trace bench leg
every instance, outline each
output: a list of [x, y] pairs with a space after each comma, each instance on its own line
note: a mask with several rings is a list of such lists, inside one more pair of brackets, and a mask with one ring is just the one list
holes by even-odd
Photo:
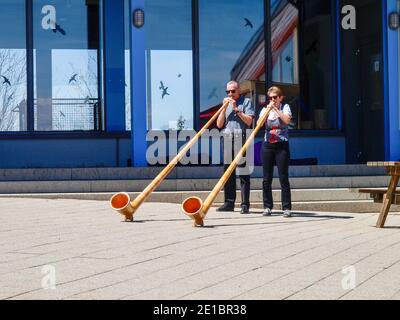
[[391, 178], [389, 186], [386, 194], [383, 198], [383, 202], [378, 220], [376, 226], [378, 228], [383, 228], [392, 202], [393, 195], [396, 189], [399, 180], [399, 176], [394, 174]]

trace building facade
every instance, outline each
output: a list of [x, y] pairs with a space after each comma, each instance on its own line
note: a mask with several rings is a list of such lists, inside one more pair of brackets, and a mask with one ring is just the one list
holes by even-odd
[[[164, 132], [169, 135], [190, 130], [198, 131], [219, 107], [225, 95], [225, 83], [233, 79], [240, 83], [244, 93], [252, 99], [258, 114], [266, 101], [265, 89], [273, 83], [282, 87], [293, 114], [290, 133], [291, 153], [294, 164], [353, 164], [376, 160], [400, 160], [399, 37], [398, 20], [400, 9], [399, 0], [188, 0], [0, 0], [0, 168], [71, 167], [142, 167], [150, 165], [146, 153], [151, 141], [145, 140], [148, 133]], [[256, 151], [262, 140], [261, 132], [255, 141]], [[198, 150], [204, 154], [210, 150]]]

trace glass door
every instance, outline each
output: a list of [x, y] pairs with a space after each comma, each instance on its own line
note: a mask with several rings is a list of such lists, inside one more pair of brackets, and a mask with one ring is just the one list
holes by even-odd
[[356, 8], [357, 16], [357, 28], [353, 30], [343, 30], [341, 35], [342, 41], [341, 45], [342, 55], [342, 103], [345, 120], [346, 144], [347, 163], [365, 163], [369, 161], [375, 161], [384, 160], [384, 113], [383, 64], [382, 29], [382, 9], [381, 2], [370, 0], [361, 2], [354, 0], [350, 1], [343, 1], [342, 5], [352, 5]]

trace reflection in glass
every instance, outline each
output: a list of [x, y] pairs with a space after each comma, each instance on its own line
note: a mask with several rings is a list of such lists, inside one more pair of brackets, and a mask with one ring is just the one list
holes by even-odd
[[335, 101], [332, 97], [333, 89], [332, 85], [333, 69], [332, 26], [332, 1], [312, 0], [303, 1], [273, 0], [271, 4], [271, 40], [273, 69], [272, 74], [272, 80], [284, 90], [286, 97], [286, 102], [291, 106], [293, 117], [290, 129], [334, 129], [337, 125]]
[[0, 34], [0, 131], [22, 131], [26, 130], [26, 101], [27, 97], [26, 74], [26, 51], [25, 20], [25, 0], [0, 0], [0, 30], [3, 30]]
[[173, 0], [169, 1], [159, 0], [145, 0], [146, 22], [146, 34], [147, 98], [148, 130], [180, 130], [193, 128], [193, 92], [192, 39], [192, 16], [191, 2], [186, 0]]
[[298, 37], [299, 17], [299, 10], [293, 3], [286, 0], [273, 0], [271, 3], [271, 28], [272, 70], [272, 82], [283, 89], [285, 96], [285, 103], [289, 104], [291, 108], [293, 117], [289, 129], [298, 129], [300, 96], [299, 75]]
[[200, 119], [201, 125], [205, 123], [219, 107], [225, 96], [225, 85], [230, 80], [237, 80], [245, 91], [251, 87], [251, 83], [259, 81], [265, 81], [265, 54], [264, 25], [264, 0], [239, 0], [232, 2], [220, 0], [199, 0], [199, 31], [200, 97]]
[[170, 130], [181, 130], [193, 127], [193, 86], [191, 80], [187, 81], [184, 79], [192, 79], [192, 50], [152, 50], [150, 54], [150, 65], [152, 66], [150, 74], [151, 84], [150, 89], [151, 113], [151, 121], [150, 125], [152, 129]]
[[335, 100], [333, 96], [334, 92], [333, 69], [334, 63], [333, 33], [333, 27], [332, 1], [309, 0], [303, 1], [301, 6], [303, 21], [301, 22], [302, 28], [299, 40], [302, 44], [301, 59], [301, 63], [300, 67], [301, 73], [300, 83], [301, 87], [301, 94], [300, 129], [316, 129], [320, 130], [337, 128], [337, 110]]
[[35, 130], [41, 131], [60, 130], [100, 130], [100, 110], [98, 86], [99, 12], [98, 1], [74, 0], [58, 0], [49, 5], [47, 1], [34, 1], [34, 81], [35, 113]]

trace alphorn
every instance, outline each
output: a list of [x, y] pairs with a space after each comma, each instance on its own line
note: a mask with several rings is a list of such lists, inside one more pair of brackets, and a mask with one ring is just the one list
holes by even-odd
[[265, 121], [269, 115], [271, 108], [268, 108], [267, 110], [259, 120], [257, 125], [236, 156], [223, 175], [213, 189], [204, 202], [198, 197], [191, 197], [186, 199], [182, 204], [182, 211], [187, 215], [194, 220], [194, 226], [199, 227], [204, 226], [204, 219], [207, 214], [209, 209], [220, 191], [223, 188], [227, 181], [234, 171], [258, 132], [263, 126]]
[[133, 221], [133, 216], [138, 208], [146, 199], [160, 184], [165, 178], [173, 169], [196, 142], [199, 138], [210, 125], [215, 121], [222, 111], [228, 107], [230, 101], [225, 101], [221, 107], [203, 127], [182, 149], [169, 163], [153, 180], [132, 202], [129, 195], [129, 194], [125, 192], [121, 192], [116, 194], [112, 196], [110, 200], [110, 204], [112, 208], [120, 213], [125, 216], [125, 221]]

